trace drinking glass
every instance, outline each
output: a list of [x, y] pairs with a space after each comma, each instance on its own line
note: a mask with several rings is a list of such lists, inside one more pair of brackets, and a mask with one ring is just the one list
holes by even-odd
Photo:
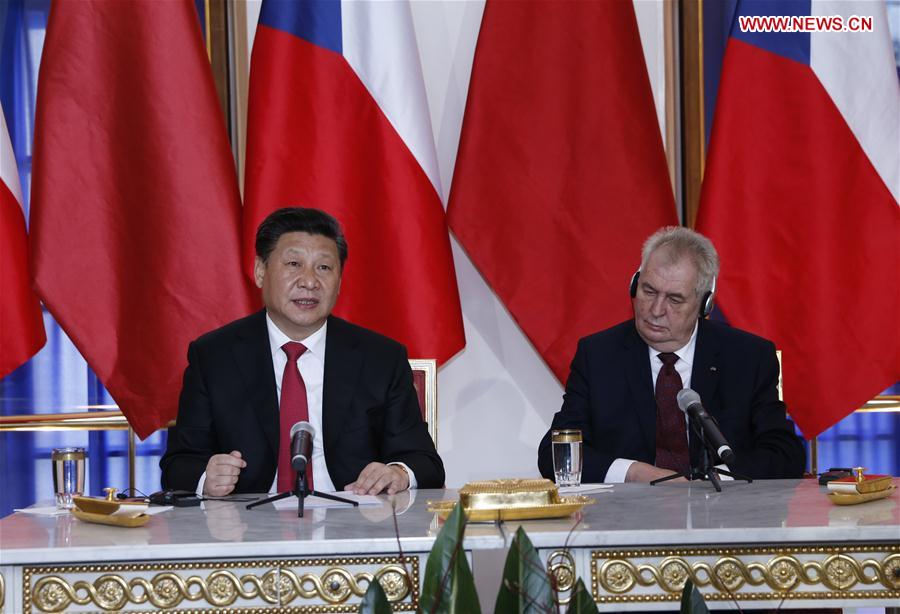
[[83, 495], [84, 491], [86, 454], [84, 448], [77, 447], [53, 448], [51, 456], [56, 503], [57, 509], [71, 509], [73, 505], [72, 497]]
[[581, 485], [582, 465], [583, 461], [582, 450], [582, 432], [577, 429], [552, 430], [551, 435], [555, 481], [558, 487], [577, 486]]

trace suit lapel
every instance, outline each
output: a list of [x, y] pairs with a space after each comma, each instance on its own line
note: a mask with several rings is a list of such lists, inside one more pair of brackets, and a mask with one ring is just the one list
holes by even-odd
[[705, 408], [712, 413], [712, 400], [714, 399], [718, 383], [719, 357], [719, 343], [714, 331], [706, 320], [700, 320], [691, 377], [691, 388], [698, 393]]
[[625, 344], [625, 370], [630, 391], [635, 404], [634, 409], [638, 419], [641, 433], [648, 448], [655, 451], [656, 417], [656, 403], [653, 389], [648, 348], [633, 326], [626, 335]]
[[247, 397], [251, 410], [255, 412], [261, 428], [264, 433], [273, 453], [277, 456], [279, 441], [279, 423], [276, 386], [264, 309], [249, 319], [247, 325], [237, 332], [238, 340], [234, 347], [234, 357], [248, 392]]
[[362, 353], [357, 347], [357, 340], [348, 324], [339, 318], [329, 316], [326, 342], [323, 389], [323, 438], [327, 461], [327, 451], [333, 450], [344, 425], [350, 416], [351, 406], [362, 365]]

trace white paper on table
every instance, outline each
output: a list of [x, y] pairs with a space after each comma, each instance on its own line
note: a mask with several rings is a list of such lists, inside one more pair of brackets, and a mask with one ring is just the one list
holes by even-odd
[[135, 517], [143, 514], [150, 514], [149, 510], [149, 505], [146, 503], [130, 503], [126, 505], [121, 503], [115, 511], [108, 515], [115, 516]]
[[[130, 506], [122, 506], [115, 512], [109, 515], [132, 517], [143, 514], [152, 515], [171, 510], [173, 506], [149, 506], [132, 505]], [[33, 515], [53, 517], [69, 514], [70, 510], [66, 509], [59, 509], [54, 506], [33, 506], [28, 508], [14, 509], [15, 512]]]
[[[308, 496], [304, 502], [304, 509], [343, 508], [348, 508], [352, 505], [345, 503], [331, 500], [314, 496]], [[379, 506], [384, 505], [384, 502], [374, 495], [357, 495], [351, 492], [344, 491], [333, 493], [328, 493], [347, 499], [358, 502], [360, 506]], [[296, 495], [277, 501], [273, 504], [277, 510], [296, 510], [298, 505]]]
[[578, 486], [562, 487], [558, 489], [560, 495], [577, 495], [590, 494], [605, 491], [613, 488], [613, 484], [607, 483], [594, 483], [590, 484], [582, 484]]
[[37, 507], [31, 507], [18, 509], [14, 509], [15, 512], [33, 515], [46, 516], [51, 516], [51, 517], [68, 514], [70, 510], [64, 509], [59, 509], [55, 506]]

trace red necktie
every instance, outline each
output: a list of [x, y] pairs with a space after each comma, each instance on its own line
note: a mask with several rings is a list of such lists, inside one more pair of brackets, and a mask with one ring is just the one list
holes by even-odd
[[[279, 492], [292, 491], [295, 486], [295, 472], [291, 467], [290, 444], [290, 431], [292, 426], [299, 421], [309, 421], [309, 415], [305, 384], [297, 366], [297, 359], [308, 349], [299, 342], [287, 342], [281, 348], [285, 353], [288, 359], [283, 373], [279, 413], [280, 417], [280, 440], [278, 460], [278, 479], [277, 488]], [[307, 485], [309, 489], [313, 490], [312, 471], [312, 464], [311, 459], [307, 464]]]
[[657, 377], [655, 392], [657, 407], [656, 432], [656, 453], [655, 466], [679, 472], [690, 472], [690, 466], [685, 415], [678, 407], [676, 397], [683, 386], [681, 378], [674, 366], [679, 357], [673, 353], [661, 353], [657, 356], [664, 363]]

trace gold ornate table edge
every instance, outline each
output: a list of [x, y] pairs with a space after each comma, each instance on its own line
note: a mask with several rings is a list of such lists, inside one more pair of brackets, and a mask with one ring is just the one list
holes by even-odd
[[[766, 601], [831, 601], [900, 599], [900, 542], [846, 544], [782, 544], [733, 546], [635, 547], [588, 548], [590, 556], [591, 593], [598, 604], [678, 602], [685, 581], [690, 578], [708, 601], [723, 601], [743, 603]], [[642, 593], [641, 587], [655, 591]]]
[[[359, 601], [348, 601], [353, 597], [362, 597], [373, 578], [380, 582], [395, 611], [415, 611], [418, 605], [419, 591], [419, 556], [414, 554], [402, 556], [380, 555], [283, 559], [279, 558], [189, 561], [173, 563], [130, 563], [63, 565], [25, 565], [22, 572], [23, 612], [64, 612], [73, 606], [92, 607], [107, 611], [118, 611], [128, 606], [147, 604], [151, 611], [184, 612], [220, 611], [225, 607], [230, 612], [258, 612], [274, 606], [281, 611], [308, 614], [355, 612], [359, 606]], [[303, 604], [301, 600], [315, 600], [319, 602]], [[325, 568], [305, 572], [302, 568]], [[253, 600], [263, 602], [254, 604], [246, 603]]]

